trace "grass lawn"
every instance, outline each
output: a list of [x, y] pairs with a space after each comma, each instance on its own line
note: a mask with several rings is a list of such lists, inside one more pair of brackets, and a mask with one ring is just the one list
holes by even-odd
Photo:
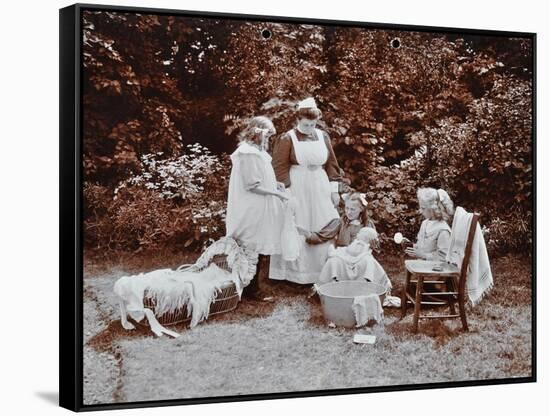
[[[84, 398], [85, 404], [314, 390], [518, 377], [531, 376], [531, 262], [529, 258], [511, 255], [492, 260], [495, 286], [477, 307], [468, 309], [469, 333], [462, 333], [459, 320], [445, 321], [421, 321], [419, 334], [411, 334], [412, 310], [402, 322], [396, 309], [385, 309], [385, 324], [356, 329], [329, 328], [323, 320], [320, 304], [317, 298], [308, 298], [309, 288], [285, 282], [270, 282], [266, 290], [274, 296], [274, 302], [257, 302], [243, 299], [235, 311], [213, 317], [189, 331], [184, 324], [170, 328], [182, 334], [177, 340], [168, 337], [156, 338], [144, 325], [130, 332], [122, 329], [112, 288], [118, 277], [146, 269], [142, 265], [120, 258], [120, 264], [107, 267], [92, 263], [86, 263], [84, 285]], [[405, 279], [400, 260], [389, 258], [379, 258], [396, 287]], [[352, 342], [353, 335], [358, 332], [377, 335], [375, 345], [359, 345]], [[172, 267], [189, 261], [164, 258], [157, 264], [149, 261], [148, 267]]]

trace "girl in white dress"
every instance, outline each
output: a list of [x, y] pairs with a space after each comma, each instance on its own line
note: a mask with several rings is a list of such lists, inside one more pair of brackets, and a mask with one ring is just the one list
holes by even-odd
[[253, 118], [246, 129], [241, 134], [241, 142], [231, 156], [232, 168], [229, 185], [228, 199], [226, 219], [226, 235], [261, 254], [269, 255], [282, 253], [280, 241], [283, 213], [283, 201], [289, 198], [277, 188], [277, 183], [271, 163], [271, 157], [265, 150], [269, 139], [275, 132], [272, 122], [267, 117], [259, 116]]
[[413, 257], [426, 260], [445, 261], [448, 250], [449, 250], [451, 229], [448, 222], [452, 217], [454, 210], [453, 203], [446, 191], [442, 189], [437, 190], [433, 188], [420, 188], [417, 192], [420, 212], [424, 218], [417, 237], [417, 241], [413, 246], [406, 249], [406, 253]]
[[266, 151], [269, 138], [276, 132], [273, 123], [266, 117], [258, 116], [251, 119], [248, 125], [240, 135], [241, 142], [231, 156], [232, 168], [229, 185], [226, 221], [226, 235], [234, 239], [241, 245], [256, 251], [260, 256], [256, 275], [246, 293], [254, 294], [259, 293], [258, 276], [261, 266], [265, 261], [264, 256], [281, 253], [281, 231], [283, 224], [283, 201], [288, 199], [277, 183], [271, 163], [271, 157]]
[[[419, 204], [419, 210], [425, 219], [422, 223], [418, 233], [416, 243], [411, 247], [406, 248], [406, 254], [412, 257], [425, 260], [434, 261], [445, 262], [450, 245], [451, 229], [448, 222], [453, 218], [454, 210], [454, 206], [452, 201], [447, 192], [442, 189], [426, 188], [420, 188], [417, 192], [417, 196]], [[437, 283], [432, 286], [439, 291], [443, 291], [446, 285]], [[457, 282], [451, 278], [451, 289], [455, 290]], [[426, 284], [425, 286], [429, 292], [431, 284]], [[432, 296], [433, 299], [438, 300], [437, 296]]]

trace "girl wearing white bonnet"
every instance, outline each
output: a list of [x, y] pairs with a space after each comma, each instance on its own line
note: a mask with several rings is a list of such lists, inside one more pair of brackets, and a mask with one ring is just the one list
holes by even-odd
[[406, 249], [407, 254], [413, 257], [429, 260], [444, 261], [446, 257], [449, 247], [451, 230], [449, 223], [454, 213], [454, 208], [453, 203], [447, 192], [442, 189], [437, 190], [433, 188], [420, 188], [417, 192], [420, 212], [424, 218], [417, 237], [417, 241], [413, 246]]
[[226, 235], [233, 238], [240, 244], [256, 251], [259, 255], [258, 266], [256, 276], [245, 290], [250, 295], [260, 297], [259, 276], [260, 271], [264, 266], [267, 270], [267, 256], [281, 253], [281, 229], [283, 225], [283, 201], [288, 199], [287, 195], [279, 189], [271, 163], [271, 157], [266, 151], [270, 137], [276, 132], [271, 120], [263, 116], [258, 116], [252, 118], [239, 136], [241, 142], [231, 156], [232, 167], [229, 185], [226, 221]]

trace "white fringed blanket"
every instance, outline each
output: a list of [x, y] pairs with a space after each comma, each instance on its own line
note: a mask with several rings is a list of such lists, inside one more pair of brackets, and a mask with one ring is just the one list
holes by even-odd
[[[212, 264], [200, 272], [182, 271], [167, 269], [163, 269], [137, 275], [121, 277], [114, 285], [114, 292], [118, 295], [120, 308], [122, 325], [126, 329], [134, 329], [133, 325], [127, 321], [127, 314], [139, 322], [146, 316], [153, 332], [158, 336], [165, 334], [175, 337], [180, 335], [163, 327], [158, 321], [154, 315], [161, 316], [168, 312], [172, 312], [186, 305], [188, 312], [192, 317], [190, 327], [193, 327], [208, 317], [210, 305], [225, 283], [232, 281], [240, 288], [241, 283], [236, 275], [228, 272]], [[144, 296], [156, 299], [155, 315], [151, 310], [144, 307], [143, 302]]]
[[[469, 264], [464, 267], [468, 267], [466, 288], [469, 299], [472, 305], [478, 304], [486, 293], [493, 287], [493, 277], [485, 241], [479, 223], [478, 223], [475, 231]], [[462, 207], [457, 207], [454, 217], [449, 250], [446, 258], [447, 262], [454, 264], [460, 267], [464, 258], [469, 228], [474, 214], [466, 212]]]

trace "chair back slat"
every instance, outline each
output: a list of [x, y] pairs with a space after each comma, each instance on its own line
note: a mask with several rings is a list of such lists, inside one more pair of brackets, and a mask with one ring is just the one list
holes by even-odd
[[469, 262], [471, 255], [473, 243], [476, 231], [479, 218], [479, 214], [474, 213], [469, 228], [467, 240], [465, 248], [464, 255], [460, 269], [459, 286], [459, 293], [464, 293], [465, 289], [466, 281], [468, 273], [468, 268]]

